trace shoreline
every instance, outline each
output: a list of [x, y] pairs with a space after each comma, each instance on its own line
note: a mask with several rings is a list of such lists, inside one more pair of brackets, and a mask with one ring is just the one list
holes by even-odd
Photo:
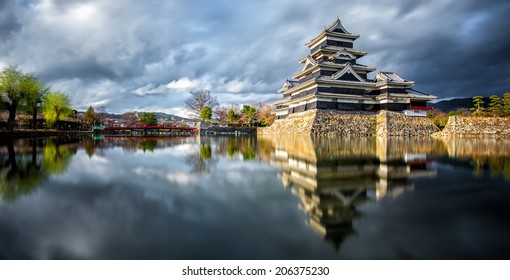
[[92, 131], [69, 131], [47, 130], [15, 130], [13, 131], [0, 131], [0, 139], [14, 139], [27, 138], [48, 137], [57, 136], [78, 135], [87, 135], [92, 134]]

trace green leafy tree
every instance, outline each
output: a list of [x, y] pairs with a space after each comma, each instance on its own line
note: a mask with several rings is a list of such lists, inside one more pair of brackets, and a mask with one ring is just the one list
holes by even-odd
[[484, 105], [485, 103], [482, 96], [474, 96], [473, 99], [473, 108], [469, 109], [472, 111], [475, 116], [477, 116], [481, 115], [484, 111]]
[[84, 120], [89, 124], [93, 124], [96, 119], [96, 115], [93, 107], [91, 106], [89, 106], [89, 107], [85, 113], [84, 116]]
[[32, 115], [32, 128], [37, 130], [37, 116], [41, 105], [46, 95], [50, 92], [50, 88], [42, 82], [38, 81], [38, 78], [31, 74], [24, 74], [21, 79], [19, 87], [21, 92], [24, 97], [23, 102], [23, 106], [26, 112]]
[[150, 113], [144, 112], [141, 117], [140, 120], [142, 122], [146, 125], [149, 126], [153, 126], [157, 124], [157, 121], [155, 113], [153, 112]]
[[496, 116], [502, 116], [504, 112], [503, 111], [503, 107], [501, 101], [502, 101], [501, 98], [495, 95], [491, 95], [493, 96], [490, 96], [490, 101], [488, 109], [489, 112]]
[[503, 101], [503, 112], [505, 116], [510, 116], [510, 92], [507, 92], [503, 94], [502, 103]]
[[25, 96], [20, 87], [24, 75], [14, 66], [9, 66], [0, 73], [0, 100], [3, 107], [8, 111], [9, 115], [7, 123], [7, 127], [10, 131], [14, 129], [16, 113], [19, 104]]
[[200, 116], [201, 120], [203, 120], [210, 121], [212, 116], [212, 108], [208, 106], [206, 106], [202, 108], [200, 112]]
[[71, 117], [74, 113], [71, 107], [69, 98], [65, 93], [58, 91], [52, 92], [45, 96], [43, 103], [43, 107], [42, 109], [43, 115], [49, 127], [53, 127], [56, 124], [61, 120], [68, 117]]
[[241, 111], [242, 116], [241, 117], [244, 123], [248, 125], [251, 125], [251, 122], [255, 116], [257, 112], [255, 108], [251, 106], [247, 105], [243, 105], [243, 107]]
[[230, 108], [232, 109], [229, 109], [227, 114], [228, 120], [229, 123], [233, 123], [239, 120], [239, 114], [237, 114], [234, 110], [234, 109]]

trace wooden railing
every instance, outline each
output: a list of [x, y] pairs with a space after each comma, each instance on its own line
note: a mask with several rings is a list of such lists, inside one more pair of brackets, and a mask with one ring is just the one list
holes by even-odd
[[434, 107], [424, 106], [410, 106], [410, 110], [416, 110], [427, 111], [434, 110]]

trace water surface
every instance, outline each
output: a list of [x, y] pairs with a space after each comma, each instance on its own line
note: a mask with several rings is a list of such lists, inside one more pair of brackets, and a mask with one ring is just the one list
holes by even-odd
[[510, 220], [510, 141], [499, 139], [472, 139], [440, 140], [429, 138], [316, 138], [296, 137], [255, 137], [91, 138], [59, 138], [4, 140], [0, 143], [0, 258], [9, 259], [497, 259], [510, 257]]

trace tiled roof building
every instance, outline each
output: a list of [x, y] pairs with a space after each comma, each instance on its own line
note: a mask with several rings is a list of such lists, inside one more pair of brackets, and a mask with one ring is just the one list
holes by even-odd
[[375, 67], [358, 64], [357, 60], [368, 53], [354, 48], [354, 41], [360, 36], [348, 32], [338, 19], [333, 23], [324, 29], [321, 34], [306, 44], [310, 49], [310, 54], [299, 62], [304, 65], [301, 71], [286, 81], [279, 91], [284, 96], [274, 103], [277, 119], [283, 119], [294, 113], [315, 109], [325, 109], [375, 111], [381, 110], [402, 111], [408, 116], [426, 116], [425, 111], [429, 109], [426, 105], [426, 101], [434, 101], [437, 97], [411, 89], [414, 83], [399, 76], [394, 72], [377, 72], [374, 80], [367, 77], [368, 73], [375, 71]]

